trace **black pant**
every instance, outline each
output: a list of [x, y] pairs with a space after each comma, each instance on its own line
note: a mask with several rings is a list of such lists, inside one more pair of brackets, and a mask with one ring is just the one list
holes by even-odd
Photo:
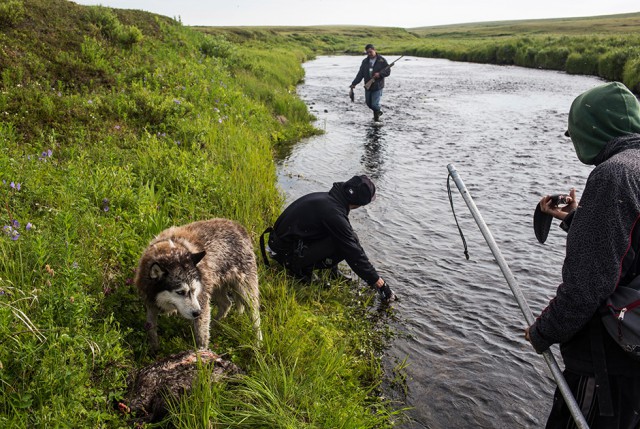
[[277, 240], [272, 240], [270, 235], [269, 246], [276, 254], [274, 259], [284, 266], [296, 277], [310, 277], [314, 269], [327, 269], [335, 266], [344, 259], [337, 251], [334, 243], [331, 237], [315, 241], [308, 241], [298, 240], [293, 247], [279, 246]]
[[[591, 429], [640, 429], [640, 376], [609, 375], [609, 380], [614, 416], [610, 417], [600, 416], [599, 412], [595, 378], [593, 376], [581, 375], [566, 369], [563, 374], [588, 424]], [[553, 406], [547, 422], [546, 429], [571, 429], [576, 427], [567, 405], [558, 389], [555, 390]]]

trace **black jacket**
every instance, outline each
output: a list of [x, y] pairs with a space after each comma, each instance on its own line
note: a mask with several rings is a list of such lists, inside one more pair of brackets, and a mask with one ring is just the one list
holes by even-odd
[[353, 87], [359, 83], [364, 79], [365, 83], [370, 80], [374, 73], [379, 72], [381, 77], [374, 82], [369, 91], [376, 91], [384, 88], [384, 78], [390, 75], [391, 67], [387, 68], [388, 64], [385, 58], [380, 55], [377, 55], [374, 63], [372, 72], [370, 74], [370, 64], [368, 56], [362, 62], [359, 71], [352, 83]]
[[[288, 206], [279, 217], [273, 227], [273, 233], [277, 238], [280, 245], [287, 250], [292, 250], [299, 240], [309, 242], [324, 239], [331, 236], [336, 247], [353, 271], [370, 285], [374, 284], [378, 280], [379, 276], [369, 260], [360, 244], [357, 236], [353, 230], [348, 218], [349, 206], [342, 188], [343, 182], [333, 183], [332, 189], [328, 192], [319, 192], [308, 194], [298, 199]], [[282, 249], [273, 249], [277, 252]]]

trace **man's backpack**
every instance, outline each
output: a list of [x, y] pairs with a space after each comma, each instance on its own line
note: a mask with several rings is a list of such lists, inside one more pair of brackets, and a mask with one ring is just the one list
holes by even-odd
[[607, 299], [602, 310], [602, 321], [606, 330], [613, 339], [630, 355], [640, 361], [640, 276], [637, 276], [632, 282], [625, 286], [618, 286], [614, 293]]

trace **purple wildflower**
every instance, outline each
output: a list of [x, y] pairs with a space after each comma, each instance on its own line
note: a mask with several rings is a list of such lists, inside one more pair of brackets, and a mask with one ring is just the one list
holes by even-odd
[[40, 160], [47, 160], [45, 159], [52, 156], [52, 150], [50, 149], [46, 150], [48, 151], [43, 151], [39, 157]]
[[108, 198], [104, 198], [102, 201], [102, 208], [104, 212], [108, 212], [109, 210], [109, 200]]
[[25, 227], [26, 231], [30, 231], [31, 230], [33, 226], [32, 223], [28, 222]]
[[4, 225], [3, 229], [7, 235], [12, 239], [10, 240], [17, 241], [20, 236], [19, 232], [13, 227], [9, 225]]
[[18, 221], [14, 219], [13, 221], [12, 219], [12, 226], [17, 229], [20, 225]]

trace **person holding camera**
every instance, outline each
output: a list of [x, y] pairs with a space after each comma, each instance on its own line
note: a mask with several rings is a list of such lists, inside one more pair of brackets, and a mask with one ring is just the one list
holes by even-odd
[[[543, 212], [562, 220], [561, 227], [568, 232], [562, 278], [555, 295], [533, 324], [525, 330], [525, 336], [539, 354], [558, 342], [565, 367], [564, 376], [590, 428], [640, 428], [640, 360], [619, 344], [606, 328], [603, 317], [610, 317], [604, 304], [620, 287], [632, 287], [640, 273], [640, 102], [622, 83], [614, 82], [592, 88], [576, 98], [570, 108], [567, 134], [572, 140], [578, 159], [585, 164], [595, 166], [588, 178], [580, 202], [572, 188], [564, 207], [558, 206], [551, 197], [545, 196], [539, 203]], [[546, 429], [574, 427], [569, 408], [557, 389]]]

